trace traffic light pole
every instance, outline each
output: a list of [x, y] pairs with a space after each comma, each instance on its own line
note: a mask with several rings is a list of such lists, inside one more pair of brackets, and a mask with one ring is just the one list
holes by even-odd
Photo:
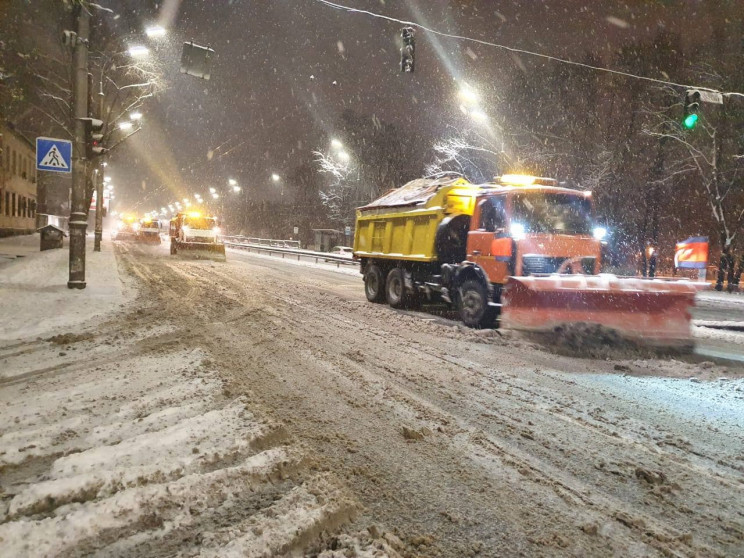
[[88, 116], [88, 50], [90, 15], [84, 6], [78, 6], [77, 21], [77, 36], [73, 56], [73, 97], [74, 139], [72, 165], [72, 189], [70, 218], [69, 271], [68, 288], [82, 289], [86, 288], [85, 273], [87, 217], [86, 208], [86, 168], [87, 164], [86, 149], [86, 120]]

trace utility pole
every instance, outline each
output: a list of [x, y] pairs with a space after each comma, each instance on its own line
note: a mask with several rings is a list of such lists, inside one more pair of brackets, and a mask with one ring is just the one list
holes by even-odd
[[[96, 195], [94, 251], [101, 252], [102, 230], [103, 208], [104, 165], [103, 162], [104, 156], [100, 155], [97, 159], [96, 180]], [[103, 84], [101, 80], [99, 87], [99, 95], [98, 118], [103, 121], [104, 117], [104, 99]]]
[[70, 229], [69, 278], [67, 284], [68, 288], [84, 289], [86, 287], [85, 272], [87, 215], [86, 199], [87, 153], [86, 146], [86, 129], [88, 116], [88, 52], [90, 16], [85, 5], [77, 4], [77, 35], [73, 55], [73, 99], [74, 137], [72, 167], [72, 195], [69, 227]]

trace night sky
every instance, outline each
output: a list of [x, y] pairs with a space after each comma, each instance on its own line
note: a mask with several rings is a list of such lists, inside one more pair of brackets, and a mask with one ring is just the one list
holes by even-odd
[[[167, 90], [146, 107], [144, 129], [113, 157], [109, 170], [117, 188], [117, 208], [147, 211], [197, 192], [205, 194], [210, 186], [225, 188], [229, 177], [237, 179], [249, 197], [276, 198], [279, 186], [271, 181], [271, 174], [287, 175], [297, 164], [312, 159], [311, 151], [324, 148], [342, 111], [349, 108], [368, 116], [396, 124], [404, 134], [427, 135], [435, 141], [449, 128], [465, 124], [456, 99], [457, 80], [464, 80], [480, 90], [483, 106], [492, 113], [509, 109], [498, 102], [505, 75], [518, 68], [539, 80], [541, 71], [553, 63], [515, 55], [494, 48], [417, 32], [416, 74], [399, 73], [398, 36], [402, 25], [333, 9], [313, 0], [231, 0], [152, 3], [148, 9], [141, 0], [117, 2], [119, 32], [151, 47], [166, 70]], [[614, 50], [652, 36], [661, 28], [682, 33], [685, 41], [709, 35], [710, 15], [699, 14], [693, 36], [685, 30], [704, 5], [696, 0], [597, 2], [593, 0], [514, 1], [478, 0], [344, 0], [339, 3], [419, 23], [443, 31], [578, 60], [589, 51], [608, 59]], [[184, 39], [211, 46], [217, 53], [210, 82], [179, 74], [180, 49]], [[167, 38], [158, 42], [145, 38], [142, 29], [151, 22], [161, 22], [170, 29]]]

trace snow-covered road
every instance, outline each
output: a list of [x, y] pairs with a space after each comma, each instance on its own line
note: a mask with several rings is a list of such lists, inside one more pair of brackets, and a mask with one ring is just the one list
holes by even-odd
[[5, 508], [0, 544], [22, 554], [32, 548], [61, 548], [49, 554], [150, 555], [258, 555], [300, 550], [331, 556], [413, 556], [735, 556], [744, 552], [744, 377], [741, 369], [670, 359], [591, 360], [565, 357], [506, 332], [470, 330], [432, 313], [399, 311], [366, 302], [358, 275], [247, 254], [229, 252], [227, 264], [168, 257], [167, 248], [120, 245], [117, 252], [125, 285], [138, 293], [132, 302], [78, 337], [47, 341], [29, 339], [0, 347], [0, 363], [14, 372], [3, 379], [0, 480]]
[[336, 556], [327, 547], [331, 544], [340, 551], [376, 549], [383, 556], [396, 554], [383, 531], [330, 537], [358, 511], [359, 503], [335, 474], [315, 466], [315, 458], [282, 424], [262, 412], [249, 389], [232, 393], [196, 334], [171, 321], [168, 309], [180, 305], [180, 296], [154, 296], [145, 271], [129, 267], [135, 274], [119, 273], [111, 245], [105, 242], [102, 254], [89, 254], [89, 288], [83, 291], [66, 290], [67, 251], [29, 252], [0, 271], [0, 306], [3, 310], [3, 338], [0, 347], [0, 556], [23, 557], [89, 555], [112, 556], [255, 556], [282, 555], [312, 548], [323, 556]]

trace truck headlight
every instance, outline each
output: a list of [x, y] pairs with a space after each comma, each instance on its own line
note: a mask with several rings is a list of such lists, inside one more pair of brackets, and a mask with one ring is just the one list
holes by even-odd
[[510, 226], [510, 233], [514, 240], [520, 240], [526, 237], [526, 229], [524, 225], [520, 223], [512, 223]]
[[596, 240], [602, 240], [606, 237], [607, 233], [607, 229], [603, 227], [595, 227], [593, 230], [593, 235]]

